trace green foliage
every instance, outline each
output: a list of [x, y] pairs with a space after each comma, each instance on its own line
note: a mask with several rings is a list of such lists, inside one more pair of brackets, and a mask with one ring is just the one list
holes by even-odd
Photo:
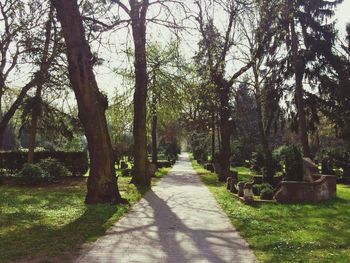
[[263, 200], [270, 200], [273, 198], [274, 192], [274, 188], [268, 183], [264, 183], [262, 184], [257, 184], [253, 185], [253, 191], [256, 196], [261, 196], [259, 197]]
[[323, 148], [317, 153], [316, 158], [316, 159], [321, 160], [326, 159], [324, 158], [336, 160], [342, 162], [350, 162], [350, 152], [348, 148], [346, 146], [342, 145], [343, 146], [329, 147]]
[[231, 168], [231, 170], [237, 172], [238, 174], [238, 181], [250, 182], [254, 179], [252, 177], [257, 174], [252, 170], [248, 168], [244, 167], [233, 167], [235, 168]]
[[244, 79], [245, 83], [240, 84], [236, 92], [235, 91], [234, 102], [235, 106], [233, 111], [234, 127], [233, 133], [234, 135], [233, 137], [238, 140], [242, 146], [242, 150], [241, 154], [243, 159], [249, 159], [254, 151], [259, 151], [260, 149], [256, 150], [256, 146], [260, 143], [259, 131], [258, 126], [258, 119], [256, 98], [251, 90], [251, 88], [248, 84], [248, 80]]
[[20, 181], [27, 185], [36, 185], [42, 183], [52, 182], [54, 179], [54, 177], [50, 175], [50, 173], [44, 169], [38, 164], [25, 164], [20, 172], [16, 174], [16, 178], [17, 176], [20, 180]]
[[190, 144], [192, 148], [193, 156], [195, 159], [200, 160], [207, 161], [210, 150], [210, 137], [207, 133], [201, 132], [197, 132], [193, 131], [190, 136]]
[[255, 171], [262, 174], [265, 178], [269, 178], [273, 176], [274, 175], [276, 171], [281, 170], [281, 166], [279, 162], [279, 157], [275, 156], [275, 154], [269, 152], [266, 156], [262, 149], [263, 148], [259, 146], [256, 148], [256, 152], [253, 152], [251, 162], [251, 168]]
[[43, 170], [49, 173], [50, 177], [55, 178], [67, 176], [71, 176], [71, 172], [63, 165], [56, 159], [48, 158], [40, 161], [38, 164]]
[[272, 199], [274, 194], [274, 190], [272, 186], [270, 184], [266, 183], [262, 184], [261, 184], [259, 188], [260, 192], [260, 198], [263, 200], [270, 200]]
[[[39, 152], [35, 152], [34, 159], [37, 163], [41, 160], [49, 158], [56, 159], [61, 163], [75, 176], [81, 176], [87, 173], [89, 167], [87, 153], [85, 152], [52, 152], [43, 151]], [[11, 173], [15, 173], [21, 170], [27, 161], [27, 157], [28, 153], [26, 152], [0, 152], [0, 167], [7, 170]]]
[[286, 145], [282, 145], [273, 150], [272, 154], [274, 159], [280, 164], [284, 164], [285, 162], [285, 153], [288, 148], [288, 146]]
[[286, 147], [284, 152], [285, 158], [285, 162], [286, 176], [285, 180], [288, 181], [302, 181], [303, 179], [303, 166], [302, 155], [298, 147], [294, 145], [289, 145], [291, 146]]
[[249, 152], [247, 152], [244, 144], [242, 140], [235, 140], [231, 142], [231, 150], [232, 154], [231, 155], [232, 165], [236, 166], [240, 166], [244, 164], [245, 162], [245, 160], [249, 159]]
[[265, 161], [264, 155], [261, 147], [257, 147], [255, 152], [252, 153], [252, 160], [251, 158], [252, 169], [257, 172], [260, 173], [262, 172], [262, 168], [264, 167]]
[[20, 181], [27, 185], [35, 185], [43, 183], [50, 183], [59, 177], [64, 176], [70, 176], [71, 172], [58, 161], [58, 160], [50, 158], [41, 160], [39, 163], [31, 164], [25, 163], [21, 171], [16, 174]]
[[350, 174], [350, 151], [346, 146], [342, 145], [341, 146], [329, 147], [322, 148], [317, 154], [316, 157], [322, 164], [322, 174], [337, 174], [340, 179], [345, 179], [349, 182]]

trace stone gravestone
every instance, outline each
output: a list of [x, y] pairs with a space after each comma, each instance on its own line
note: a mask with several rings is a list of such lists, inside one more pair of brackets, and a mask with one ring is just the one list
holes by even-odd
[[253, 188], [253, 184], [251, 183], [245, 183], [244, 186], [244, 191], [243, 189], [244, 195], [244, 202], [250, 204], [248, 203], [252, 203], [254, 200]]
[[303, 180], [307, 182], [313, 182], [314, 180], [313, 175], [315, 174], [319, 174], [319, 171], [317, 166], [315, 163], [314, 164], [310, 158], [303, 158]]
[[244, 190], [245, 182], [238, 182], [237, 186], [238, 190], [238, 195], [239, 197], [243, 197], [244, 195]]

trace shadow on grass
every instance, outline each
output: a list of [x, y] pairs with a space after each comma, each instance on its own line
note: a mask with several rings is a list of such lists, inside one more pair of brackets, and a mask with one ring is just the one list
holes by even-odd
[[[30, 188], [0, 187], [0, 262], [24, 258], [40, 258], [60, 256], [65, 253], [70, 253], [80, 247], [83, 243], [97, 239], [100, 236], [128, 210], [129, 206], [113, 205], [86, 205], [83, 203], [85, 194], [85, 185], [80, 189], [46, 189]], [[122, 188], [129, 190], [125, 195], [133, 204], [148, 190], [144, 188], [136, 189], [137, 188], [125, 184]]]
[[[83, 182], [75, 186], [26, 187], [0, 186], [0, 262], [21, 259], [30, 259], [59, 257], [66, 253], [70, 254], [79, 251], [79, 247], [86, 242], [95, 240], [100, 236], [128, 210], [129, 206], [113, 205], [86, 205], [83, 203], [86, 191], [86, 184]], [[139, 187], [129, 184], [131, 177], [119, 177], [119, 188], [123, 197], [133, 204], [139, 200], [149, 189], [149, 187]], [[164, 176], [170, 170], [161, 170], [156, 176], [160, 178]]]
[[[114, 206], [107, 206], [86, 206], [85, 212], [77, 219], [70, 223], [62, 226], [57, 226], [46, 223], [41, 223], [39, 222], [27, 228], [28, 227], [21, 228], [15, 231], [11, 231], [1, 236], [0, 245], [0, 252], [3, 261], [24, 257], [47, 256], [56, 256], [66, 251], [74, 249], [87, 241], [92, 241], [104, 233], [109, 225], [108, 222], [112, 217], [118, 216], [118, 210], [123, 210], [123, 208]], [[24, 217], [29, 215], [27, 214], [22, 216]]]

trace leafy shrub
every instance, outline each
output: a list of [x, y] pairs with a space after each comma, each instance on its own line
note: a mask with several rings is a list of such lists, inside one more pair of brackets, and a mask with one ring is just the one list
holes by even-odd
[[272, 178], [276, 171], [281, 170], [281, 166], [278, 161], [273, 154], [269, 153], [268, 155], [265, 155], [261, 147], [258, 147], [256, 152], [253, 153], [251, 163], [252, 164], [251, 168], [255, 171], [263, 174], [264, 178]]
[[322, 167], [322, 173], [325, 174], [335, 174], [335, 171], [339, 172], [339, 169], [334, 170], [334, 168], [341, 168], [343, 172], [338, 174], [338, 176], [349, 177], [350, 177], [350, 151], [345, 145], [343, 146], [330, 147], [324, 148], [317, 153], [316, 158], [317, 160], [321, 161]]
[[34, 185], [46, 182], [51, 182], [54, 178], [38, 164], [25, 164], [20, 172], [16, 174], [16, 178], [17, 177], [25, 184], [30, 185]]
[[208, 156], [210, 151], [210, 137], [207, 133], [201, 132], [193, 132], [190, 136], [190, 145], [192, 149], [194, 159], [198, 160], [202, 160], [206, 162], [208, 160]]
[[71, 172], [63, 165], [56, 159], [48, 158], [47, 159], [41, 160], [38, 164], [43, 170], [49, 173], [52, 178], [55, 178], [67, 176], [71, 176]]
[[285, 145], [283, 145], [273, 150], [272, 154], [274, 161], [275, 159], [277, 170], [281, 171], [283, 166], [284, 164], [285, 166], [285, 154], [289, 146]]
[[234, 140], [232, 141], [231, 142], [231, 158], [230, 158], [232, 166], [242, 166], [244, 165], [246, 160], [249, 159], [250, 159], [250, 152], [248, 151], [247, 150], [243, 142], [239, 140]]
[[287, 147], [286, 148], [284, 153], [285, 157], [285, 167], [286, 173], [285, 177], [286, 181], [302, 181], [303, 179], [303, 166], [302, 155], [299, 149], [299, 148], [294, 145], [291, 145]]
[[263, 169], [265, 161], [264, 159], [264, 155], [261, 147], [257, 147], [257, 151], [252, 153], [252, 158], [251, 162], [252, 166], [252, 169], [257, 172], [260, 173], [262, 172], [262, 167]]
[[269, 200], [273, 199], [274, 194], [274, 190], [272, 186], [270, 184], [264, 183], [265, 184], [261, 184], [259, 188], [260, 192], [260, 198], [263, 200]]
[[[35, 162], [39, 162], [41, 160], [49, 158], [56, 159], [60, 162], [75, 176], [79, 176], [83, 175], [87, 172], [89, 167], [87, 153], [85, 152], [35, 152], [34, 157]], [[12, 173], [16, 173], [22, 169], [27, 161], [27, 154], [29, 153], [23, 152], [0, 152], [0, 167], [7, 170]]]

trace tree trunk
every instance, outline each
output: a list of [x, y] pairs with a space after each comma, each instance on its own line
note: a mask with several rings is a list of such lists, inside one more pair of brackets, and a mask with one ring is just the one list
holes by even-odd
[[0, 73], [0, 118], [2, 118], [2, 102], [5, 89], [5, 81], [2, 73]]
[[20, 93], [17, 98], [10, 107], [8, 111], [3, 115], [0, 124], [0, 150], [1, 148], [2, 150], [5, 131], [10, 121], [22, 103], [28, 91], [37, 84], [37, 77], [34, 77], [30, 82], [23, 87]]
[[306, 158], [311, 156], [309, 147], [305, 113], [303, 95], [303, 86], [302, 82], [304, 73], [304, 68], [305, 66], [303, 61], [299, 54], [298, 47], [298, 38], [296, 33], [294, 17], [294, 12], [293, 1], [289, 0], [290, 9], [290, 13], [291, 41], [292, 54], [293, 64], [295, 76], [295, 96], [298, 115], [298, 131], [303, 150], [303, 154]]
[[132, 183], [141, 186], [150, 186], [150, 179], [147, 174], [147, 144], [146, 135], [147, 137], [146, 123], [147, 105], [146, 107], [147, 95], [148, 76], [147, 73], [146, 50], [146, 25], [145, 16], [137, 3], [131, 6], [130, 16], [132, 21], [132, 30], [134, 42], [135, 54], [135, 77], [134, 110], [134, 125], [133, 129], [134, 143], [134, 167]]
[[64, 38], [66, 43], [67, 49], [68, 64], [69, 76], [77, 101], [79, 113], [79, 117], [83, 125], [88, 143], [88, 147], [90, 159], [90, 172], [87, 185], [87, 194], [85, 202], [89, 204], [102, 203], [113, 203], [122, 201], [118, 188], [111, 142], [108, 132], [105, 112], [108, 106], [108, 101], [99, 91], [93, 70], [92, 59], [93, 57], [88, 43], [86, 39], [81, 16], [76, 0], [64, 1], [66, 0], [51, 0], [57, 12], [58, 19], [61, 23]]
[[[36, 144], [36, 140], [38, 121], [41, 111], [42, 101], [41, 101], [43, 85], [46, 80], [45, 76], [48, 74], [43, 74], [38, 83], [33, 105], [32, 112], [32, 116], [30, 132], [29, 145], [28, 156], [28, 160], [27, 160], [30, 164], [34, 163], [34, 153]], [[50, 43], [51, 41], [51, 33], [53, 17], [53, 9], [52, 4], [50, 7], [49, 18], [46, 24], [45, 29], [45, 42], [43, 51], [42, 60], [40, 67], [40, 72], [43, 73], [48, 67], [47, 63]]]
[[39, 116], [41, 112], [41, 95], [42, 87], [40, 84], [37, 89], [35, 96], [35, 101], [33, 105], [31, 121], [30, 133], [29, 142], [28, 154], [28, 158], [27, 162], [31, 164], [35, 163], [34, 162], [34, 155], [36, 144], [36, 139], [38, 123]]
[[215, 154], [216, 147], [215, 142], [216, 138], [215, 137], [215, 127], [216, 129], [215, 120], [215, 110], [213, 110], [212, 113], [212, 121], [211, 119], [212, 125], [212, 140], [211, 151], [212, 161], [213, 161]]
[[229, 104], [229, 86], [220, 84], [219, 88], [220, 108], [219, 113], [220, 111], [220, 123], [221, 143], [220, 160], [221, 172], [219, 175], [219, 181], [226, 181], [228, 175], [230, 170], [230, 157], [231, 153], [230, 148], [230, 134], [229, 119], [230, 115]]
[[157, 148], [157, 124], [158, 120], [157, 111], [157, 101], [155, 96], [153, 94], [152, 108], [153, 106], [152, 113], [152, 162], [153, 164], [157, 164], [158, 160], [157, 157], [158, 153]]
[[267, 132], [264, 123], [265, 119], [263, 115], [263, 100], [260, 87], [258, 73], [256, 67], [253, 67], [254, 78], [255, 84], [256, 99], [257, 109], [258, 125], [261, 143], [262, 149], [263, 149], [264, 159], [264, 166], [265, 172], [264, 170], [263, 176], [264, 182], [268, 183], [272, 185], [273, 183], [274, 171], [273, 166], [272, 153], [269, 144]]
[[221, 137], [220, 124], [220, 119], [218, 115], [216, 117], [218, 125], [217, 126], [217, 134], [218, 148], [219, 154], [221, 151], [221, 139], [220, 135]]
[[[0, 149], [2, 149], [3, 143], [3, 139], [6, 128], [14, 115], [22, 103], [28, 91], [32, 88], [36, 86], [41, 87], [47, 79], [48, 71], [52, 57], [49, 60], [49, 48], [51, 40], [51, 34], [53, 15], [53, 10], [51, 6], [48, 20], [45, 26], [45, 40], [44, 47], [42, 55], [40, 69], [34, 73], [33, 78], [22, 88], [20, 93], [9, 109], [4, 115], [0, 123]], [[5, 85], [4, 80], [2, 76], [2, 82], [3, 88]]]

